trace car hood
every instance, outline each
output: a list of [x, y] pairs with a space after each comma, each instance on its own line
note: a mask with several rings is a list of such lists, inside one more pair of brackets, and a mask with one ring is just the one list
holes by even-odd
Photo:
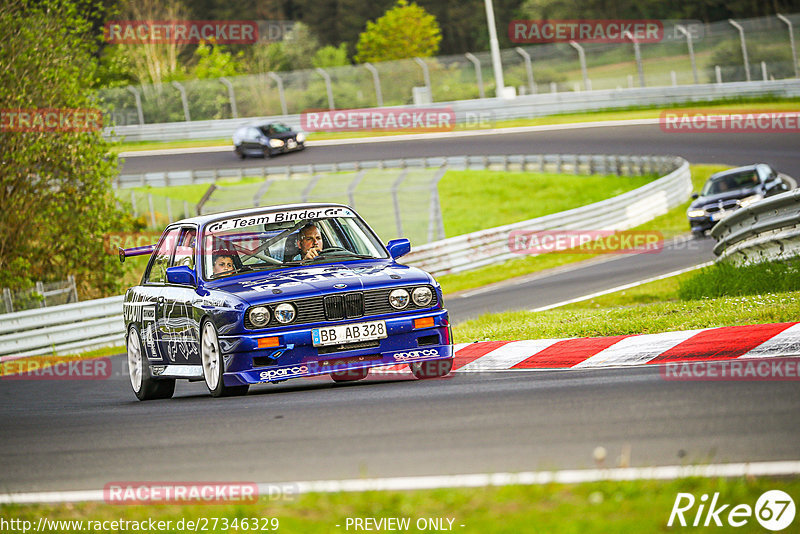
[[760, 187], [753, 187], [720, 193], [715, 195], [703, 196], [696, 199], [691, 203], [690, 208], [701, 208], [707, 205], [712, 205], [730, 200], [741, 199], [754, 195], [760, 192]]
[[271, 134], [267, 137], [271, 138], [284, 140], [284, 141], [291, 138], [295, 138], [297, 134], [297, 132], [291, 131], [292, 132], [287, 132]]
[[234, 294], [251, 305], [272, 301], [300, 298], [340, 292], [347, 292], [399, 285], [433, 283], [430, 275], [419, 269], [398, 264], [389, 260], [370, 260], [363, 262], [352, 262], [299, 267], [274, 271], [265, 271], [240, 275], [224, 280], [208, 282], [205, 287]]

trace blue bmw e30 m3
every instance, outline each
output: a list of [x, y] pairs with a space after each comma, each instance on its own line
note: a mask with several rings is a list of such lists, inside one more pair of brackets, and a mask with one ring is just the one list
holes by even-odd
[[123, 301], [129, 374], [133, 391], [140, 400], [172, 397], [176, 379], [204, 380], [213, 397], [247, 394], [250, 384], [277, 382], [292, 378], [329, 375], [337, 382], [364, 379], [372, 367], [406, 364], [417, 378], [443, 377], [452, 370], [453, 350], [450, 325], [439, 284], [425, 271], [396, 262], [411, 249], [408, 239], [394, 239], [384, 246], [369, 226], [349, 207], [337, 204], [296, 204], [235, 211], [185, 219], [169, 225], [156, 245], [120, 251], [120, 257], [151, 254], [140, 284], [128, 290]]

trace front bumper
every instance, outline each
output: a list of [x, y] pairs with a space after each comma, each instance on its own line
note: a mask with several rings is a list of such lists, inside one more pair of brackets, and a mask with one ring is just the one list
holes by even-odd
[[[387, 337], [376, 341], [343, 345], [336, 349], [313, 346], [311, 330], [327, 324], [302, 325], [292, 328], [273, 329], [267, 332], [219, 337], [225, 363], [224, 383], [228, 386], [282, 381], [290, 378], [309, 377], [351, 370], [426, 361], [452, 359], [454, 354], [447, 310], [439, 310], [434, 312], [426, 311], [399, 317], [379, 316], [365, 317], [357, 320], [339, 321], [334, 324], [357, 323], [384, 320], [386, 324]], [[279, 344], [268, 348], [258, 348], [258, 339], [267, 338], [278, 338]], [[414, 321], [421, 319], [433, 319], [433, 326], [414, 328]]]

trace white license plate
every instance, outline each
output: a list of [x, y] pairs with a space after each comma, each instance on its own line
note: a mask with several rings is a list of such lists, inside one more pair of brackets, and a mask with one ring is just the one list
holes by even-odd
[[287, 141], [287, 147], [290, 149], [296, 148], [297, 144], [297, 142], [291, 139]]
[[385, 321], [375, 321], [371, 322], [357, 323], [328, 327], [312, 329], [313, 346], [335, 345], [358, 342], [386, 338], [387, 336]]

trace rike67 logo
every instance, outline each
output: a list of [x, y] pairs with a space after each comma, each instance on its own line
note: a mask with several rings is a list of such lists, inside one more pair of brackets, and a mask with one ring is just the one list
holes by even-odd
[[753, 507], [747, 504], [739, 504], [723, 503], [720, 499], [720, 494], [716, 491], [710, 499], [708, 494], [703, 494], [698, 500], [692, 493], [678, 493], [666, 526], [716, 527], [727, 526], [738, 528], [750, 523], [753, 518], [764, 528], [773, 531], [782, 531], [792, 524], [796, 513], [795, 504], [791, 496], [780, 490], [770, 490], [763, 493], [758, 499]]

